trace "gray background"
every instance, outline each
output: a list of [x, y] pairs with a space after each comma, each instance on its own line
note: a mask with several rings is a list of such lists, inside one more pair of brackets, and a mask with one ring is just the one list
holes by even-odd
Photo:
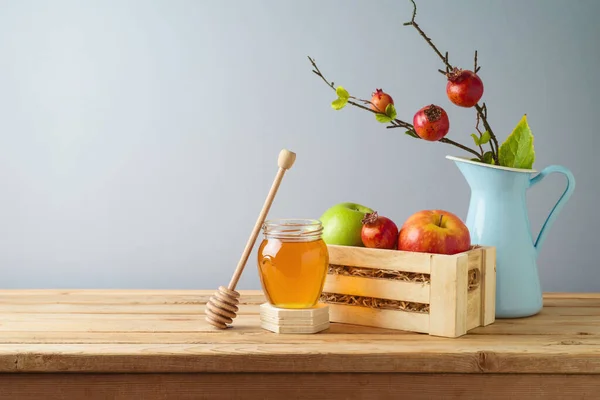
[[[349, 200], [370, 206], [400, 223], [416, 210], [441, 207], [466, 217], [469, 189], [456, 167], [443, 156], [466, 154], [448, 145], [413, 140], [398, 130], [387, 130], [368, 113], [355, 108], [333, 111], [329, 105], [335, 94], [313, 75], [306, 55], [314, 56], [324, 74], [357, 96], [366, 97], [378, 86], [393, 94], [400, 117], [408, 121], [419, 107], [434, 102], [446, 108], [451, 118], [451, 138], [468, 144], [475, 120], [474, 111], [452, 107], [446, 97], [438, 58], [413, 28], [402, 26], [412, 12], [410, 1], [182, 1], [112, 0], [92, 1], [13, 1], [0, 1], [0, 284], [1, 288], [214, 288], [229, 281], [276, 172], [276, 156], [282, 147], [298, 152], [297, 162], [284, 179], [270, 217], [318, 217], [328, 206]], [[545, 291], [600, 291], [598, 259], [599, 193], [597, 158], [600, 33], [598, 1], [518, 1], [420, 1], [418, 21], [442, 51], [449, 50], [451, 62], [471, 68], [474, 49], [478, 48], [491, 124], [502, 140], [526, 112], [534, 134], [538, 170], [552, 163], [570, 167], [577, 179], [577, 190], [552, 227], [539, 261]], [[564, 179], [556, 174], [528, 192], [531, 224], [535, 234], [564, 187]], [[253, 253], [238, 288], [260, 288]]]

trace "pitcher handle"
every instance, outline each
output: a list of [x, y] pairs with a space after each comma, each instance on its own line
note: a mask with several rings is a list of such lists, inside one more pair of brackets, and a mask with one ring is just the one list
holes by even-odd
[[559, 173], [564, 175], [567, 180], [567, 186], [563, 193], [558, 200], [549, 214], [540, 231], [534, 245], [537, 254], [539, 255], [542, 245], [550, 228], [557, 216], [572, 194], [575, 188], [575, 178], [569, 169], [559, 165], [552, 165], [545, 168], [536, 176], [530, 179], [530, 187], [531, 187], [542, 181], [546, 176], [552, 173]]

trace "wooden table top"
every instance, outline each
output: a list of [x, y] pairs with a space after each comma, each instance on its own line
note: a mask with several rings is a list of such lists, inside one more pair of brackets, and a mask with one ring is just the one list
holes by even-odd
[[463, 337], [452, 339], [383, 329], [332, 323], [327, 331], [310, 335], [272, 333], [259, 327], [259, 304], [265, 301], [261, 291], [242, 291], [240, 310], [232, 328], [222, 331], [212, 328], [204, 319], [204, 304], [214, 291], [147, 290], [1, 290], [0, 295], [0, 372], [259, 372], [324, 372], [491, 373], [600, 373], [600, 294], [545, 294], [543, 311], [536, 316], [522, 319], [500, 320], [489, 326], [475, 329]]

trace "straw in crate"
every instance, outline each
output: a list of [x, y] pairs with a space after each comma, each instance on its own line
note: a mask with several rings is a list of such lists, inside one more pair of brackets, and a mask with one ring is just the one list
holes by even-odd
[[320, 301], [330, 306], [330, 322], [344, 323], [410, 331], [445, 337], [458, 337], [477, 327], [489, 325], [495, 321], [496, 254], [493, 246], [473, 246], [468, 251], [452, 255], [447, 255], [333, 245], [328, 245], [330, 265]]

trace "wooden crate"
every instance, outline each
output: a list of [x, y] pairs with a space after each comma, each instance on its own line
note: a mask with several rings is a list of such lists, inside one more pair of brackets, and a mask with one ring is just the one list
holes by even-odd
[[453, 255], [445, 255], [365, 248], [348, 246], [328, 245], [330, 264], [320, 302], [330, 305], [330, 321], [334, 322], [410, 331], [445, 337], [459, 337], [476, 327], [489, 325], [495, 321], [496, 256], [495, 247], [473, 246], [469, 251]]

